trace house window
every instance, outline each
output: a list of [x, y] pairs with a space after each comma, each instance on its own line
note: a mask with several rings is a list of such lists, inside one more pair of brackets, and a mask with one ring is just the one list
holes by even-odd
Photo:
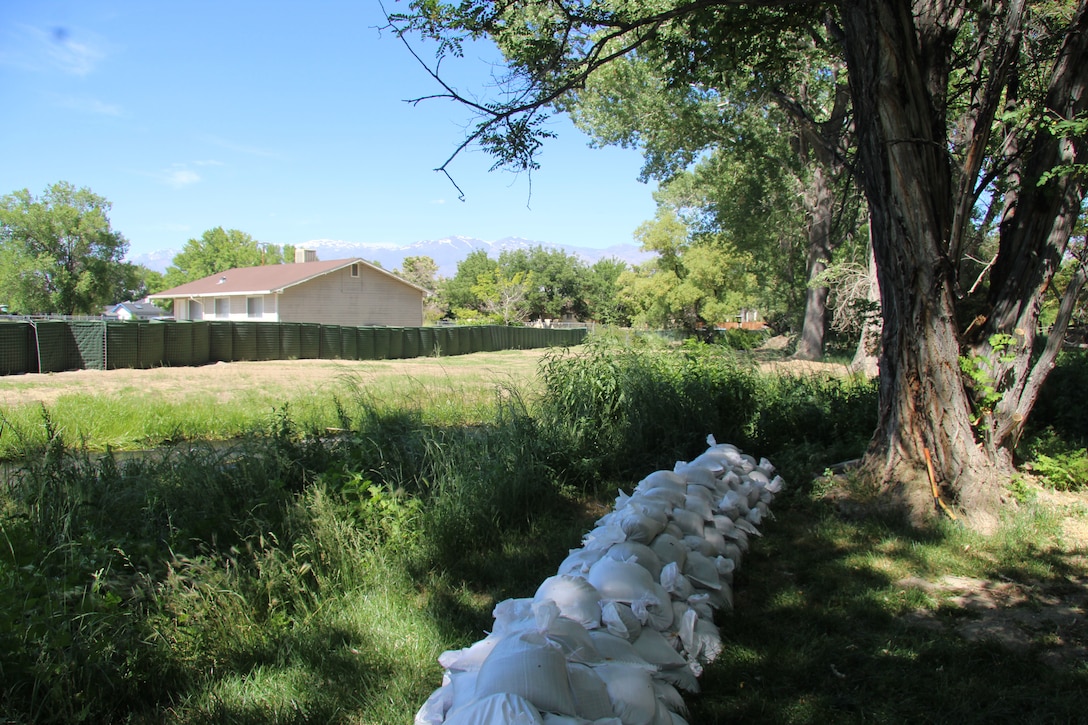
[[230, 314], [230, 309], [229, 298], [223, 297], [215, 298], [214, 305], [214, 313], [216, 318], [225, 319], [229, 318]]
[[246, 301], [247, 309], [247, 317], [252, 318], [261, 318], [263, 315], [263, 298], [259, 297], [247, 297]]
[[187, 319], [195, 321], [203, 320], [203, 306], [199, 301], [191, 299], [188, 305], [188, 315]]
[[351, 266], [351, 278], [359, 278], [359, 264], [354, 262]]

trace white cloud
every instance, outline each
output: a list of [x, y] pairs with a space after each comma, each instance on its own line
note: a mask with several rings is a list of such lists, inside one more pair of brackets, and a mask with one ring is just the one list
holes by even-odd
[[163, 172], [162, 179], [168, 184], [176, 188], [180, 188], [200, 182], [201, 178], [197, 173], [187, 168], [176, 168]]

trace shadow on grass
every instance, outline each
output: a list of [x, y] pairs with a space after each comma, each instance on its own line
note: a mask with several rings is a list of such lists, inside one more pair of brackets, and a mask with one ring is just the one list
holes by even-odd
[[[884, 522], [845, 522], [819, 503], [794, 497], [765, 528], [767, 535], [755, 543], [736, 580], [735, 614], [719, 616], [725, 651], [701, 678], [703, 694], [689, 699], [692, 723], [747, 723], [1052, 722], [1082, 722], [1088, 669], [1083, 659], [1057, 668], [1043, 664], [1042, 656], [1057, 642], [1054, 632], [1039, 631], [1024, 647], [1010, 648], [995, 637], [968, 638], [957, 624], [981, 616], [952, 595], [919, 588], [906, 581], [906, 576], [945, 578], [948, 574], [1008, 580], [1014, 575], [1030, 581], [1027, 588], [1052, 587], [1054, 591], [1085, 597], [1084, 568], [1063, 551], [1030, 545], [975, 552], [958, 531], [915, 532]], [[1036, 606], [1031, 600], [1009, 602], [1003, 611], [1012, 618]], [[1066, 640], [1087, 641], [1082, 608], [1079, 629], [1062, 633]]]

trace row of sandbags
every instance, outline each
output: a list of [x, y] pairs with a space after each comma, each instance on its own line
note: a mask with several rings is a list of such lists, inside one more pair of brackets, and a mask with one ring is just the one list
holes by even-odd
[[757, 460], [708, 436], [708, 450], [690, 462], [678, 462], [673, 471], [656, 471], [640, 481], [630, 495], [621, 492], [613, 509], [585, 536], [582, 548], [571, 551], [554, 576], [545, 580], [532, 598], [503, 600], [494, 608], [495, 624], [489, 636], [464, 649], [444, 652], [438, 659], [444, 670], [443, 681], [416, 714], [415, 725], [684, 725], [686, 710], [681, 692], [698, 692], [701, 669], [721, 652], [722, 644], [713, 613], [733, 609], [732, 576], [783, 483], [768, 460]]

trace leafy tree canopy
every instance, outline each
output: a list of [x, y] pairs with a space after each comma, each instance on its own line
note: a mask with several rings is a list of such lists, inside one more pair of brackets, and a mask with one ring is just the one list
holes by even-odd
[[170, 288], [231, 269], [285, 263], [285, 254], [289, 257], [293, 256], [293, 247], [263, 244], [244, 232], [235, 229], [225, 230], [220, 226], [204, 232], [200, 239], [189, 239], [182, 250], [173, 259], [165, 274], [165, 284]]
[[0, 300], [13, 312], [28, 313], [98, 314], [104, 306], [124, 296], [134, 274], [132, 265], [122, 260], [129, 246], [127, 240], [111, 228], [108, 216], [110, 202], [86, 188], [80, 188], [63, 181], [52, 185], [38, 198], [26, 190], [17, 191], [0, 199]]
[[[737, 0], [548, 0], [507, 2], [414, 0], [409, 15], [390, 18], [398, 30], [438, 41], [439, 55], [460, 54], [465, 40], [487, 37], [508, 59], [496, 99], [467, 98], [447, 83], [436, 96], [461, 100], [480, 117], [459, 149], [477, 141], [505, 167], [532, 171], [547, 129], [543, 120], [596, 73], [621, 58], [641, 53], [659, 62], [665, 86], [674, 91], [691, 84], [708, 88], [733, 73], [752, 77], [761, 90], [792, 89], [791, 99], [803, 96], [792, 75], [811, 38], [826, 38], [847, 71], [855, 152], [850, 162], [866, 198], [883, 321], [879, 421], [861, 472], [886, 494], [886, 501], [920, 521], [935, 509], [928, 467], [973, 526], [992, 528], [1002, 504], [1002, 483], [1012, 471], [1010, 449], [1019, 436], [1056, 355], [1084, 276], [1076, 274], [1065, 290], [1053, 334], [1038, 352], [1035, 344], [1043, 298], [1066, 254], [1085, 199], [1088, 138], [1077, 133], [1088, 113], [1088, 0], [970, 2], [966, 0], [784, 0], [772, 3]], [[961, 319], [966, 275], [979, 203], [997, 204], [997, 252], [978, 275], [976, 326]], [[959, 358], [978, 360], [993, 373], [993, 386], [968, 385]]]

